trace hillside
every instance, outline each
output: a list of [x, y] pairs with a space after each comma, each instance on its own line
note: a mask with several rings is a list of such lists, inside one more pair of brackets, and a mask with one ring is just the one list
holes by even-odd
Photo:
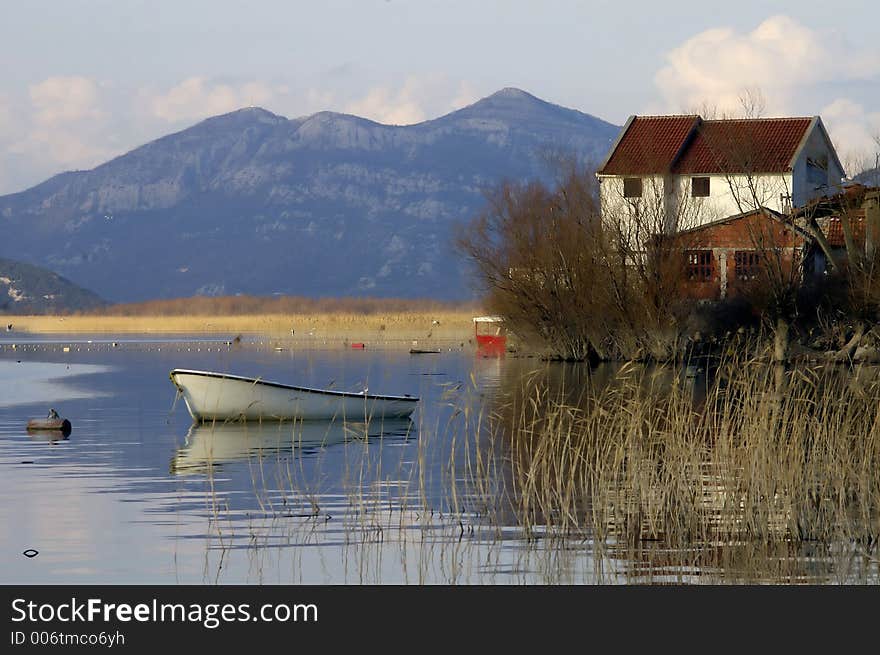
[[551, 178], [554, 172], [548, 162], [560, 154], [573, 154], [584, 160], [600, 160], [619, 128], [592, 116], [543, 101], [517, 89], [505, 89], [470, 106], [437, 119], [410, 126], [387, 126], [354, 116], [327, 112], [290, 120], [259, 108], [248, 108], [206, 120], [186, 130], [161, 138], [88, 171], [62, 173], [26, 191], [0, 197], [0, 222], [7, 237], [0, 242], [0, 254], [50, 268], [116, 302], [195, 295], [278, 294], [317, 296], [357, 295], [461, 299], [472, 293], [463, 264], [450, 250], [453, 225], [468, 220], [482, 205], [484, 191], [502, 179]]
[[36, 314], [93, 309], [105, 304], [103, 300], [95, 294], [74, 284], [51, 271], [25, 263], [0, 258], [0, 314]]

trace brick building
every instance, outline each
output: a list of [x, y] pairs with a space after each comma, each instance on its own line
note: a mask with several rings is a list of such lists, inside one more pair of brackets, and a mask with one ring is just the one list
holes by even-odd
[[732, 216], [677, 233], [672, 242], [674, 249], [683, 253], [683, 292], [688, 297], [700, 300], [719, 300], [740, 295], [756, 284], [762, 284], [761, 267], [775, 267], [777, 273], [786, 276], [799, 274], [795, 266], [806, 257], [813, 258], [812, 239], [808, 233], [790, 222], [780, 213], [766, 208]]

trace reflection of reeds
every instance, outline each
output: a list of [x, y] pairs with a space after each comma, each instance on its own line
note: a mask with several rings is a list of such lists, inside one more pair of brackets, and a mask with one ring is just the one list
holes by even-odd
[[849, 370], [831, 367], [776, 369], [736, 358], [721, 363], [712, 382], [698, 395], [691, 380], [666, 370], [624, 365], [608, 385], [579, 395], [578, 401], [538, 379], [527, 379], [489, 416], [495, 447], [500, 449], [510, 468], [510, 510], [527, 532], [560, 536], [583, 535], [597, 541], [637, 549], [652, 541], [677, 549], [701, 549], [702, 556], [721, 545], [749, 543], [857, 543], [870, 558], [880, 534], [880, 405], [880, 376], [875, 369]]
[[[382, 541], [385, 530], [390, 527], [390, 499], [383, 481], [383, 468], [378, 456], [387, 433], [397, 440], [408, 438], [411, 422], [407, 419], [371, 419], [365, 422], [347, 421], [341, 418], [333, 421], [291, 421], [205, 423], [191, 427], [185, 446], [179, 449], [170, 469], [177, 475], [204, 475], [208, 515], [208, 529], [203, 580], [214, 583], [219, 582], [224, 563], [232, 552], [245, 548], [248, 559], [249, 579], [263, 580], [266, 558], [279, 553], [280, 546], [331, 543], [340, 535], [349, 548], [357, 549]], [[250, 488], [246, 491], [254, 506], [238, 509], [230, 509], [229, 498], [245, 490], [227, 489], [223, 475], [224, 467], [236, 462], [245, 466], [250, 478]], [[331, 476], [321, 464], [332, 446], [338, 446], [336, 457], [343, 453], [341, 479]], [[408, 482], [403, 480], [400, 463], [390, 476], [405, 491]], [[366, 565], [365, 548], [357, 561], [359, 568]], [[407, 500], [401, 498], [401, 504], [392, 507], [400, 515]], [[359, 577], [364, 580], [371, 578], [363, 571]]]

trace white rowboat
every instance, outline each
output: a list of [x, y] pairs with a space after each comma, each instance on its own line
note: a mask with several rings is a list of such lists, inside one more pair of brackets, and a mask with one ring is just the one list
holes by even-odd
[[228, 420], [328, 420], [367, 421], [378, 418], [405, 418], [412, 414], [420, 398], [408, 395], [396, 396], [328, 390], [294, 386], [260, 379], [207, 371], [175, 369], [170, 372], [170, 379], [182, 395], [190, 414], [195, 421]]

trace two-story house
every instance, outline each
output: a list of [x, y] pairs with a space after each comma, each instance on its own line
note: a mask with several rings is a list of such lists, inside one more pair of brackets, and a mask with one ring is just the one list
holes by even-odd
[[815, 198], [839, 192], [844, 171], [820, 117], [705, 120], [696, 115], [631, 116], [597, 172], [603, 217], [636, 218], [643, 222], [639, 230], [651, 233], [680, 231], [763, 207], [785, 214]]
[[638, 258], [659, 235], [675, 235], [672, 243], [684, 253], [685, 294], [700, 299], [719, 299], [741, 291], [757, 279], [757, 270], [768, 248], [789, 268], [806, 255], [811, 237], [788, 219], [796, 209], [815, 199], [839, 193], [844, 171], [820, 117], [794, 118], [705, 120], [695, 115], [631, 116], [598, 171], [602, 218], [623, 242], [623, 247]]

